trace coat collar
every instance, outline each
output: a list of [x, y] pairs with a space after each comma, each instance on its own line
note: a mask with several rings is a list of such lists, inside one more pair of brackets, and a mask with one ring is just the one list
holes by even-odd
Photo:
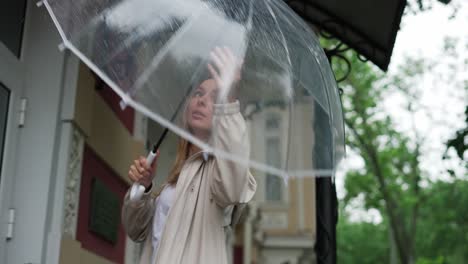
[[187, 158], [186, 162], [190, 162], [201, 156], [205, 162], [209, 159], [211, 152], [207, 151], [199, 151], [193, 154], [188, 158]]

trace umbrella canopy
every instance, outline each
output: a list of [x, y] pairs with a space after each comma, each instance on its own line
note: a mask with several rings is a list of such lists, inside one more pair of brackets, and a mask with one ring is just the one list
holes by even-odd
[[[340, 101], [334, 77], [325, 55], [310, 27], [281, 0], [110, 0], [106, 1], [86, 0], [48, 0], [44, 2], [58, 29], [66, 47], [72, 51], [111, 87], [129, 105], [206, 151], [213, 152], [219, 157], [246, 164], [260, 172], [286, 177], [332, 176], [335, 168], [344, 153], [344, 132]], [[235, 94], [248, 128], [243, 139], [249, 142], [250, 154], [246, 156], [218, 148], [211, 140], [218, 131], [211, 131], [210, 138], [200, 138], [187, 121], [187, 107], [199, 88], [209, 79], [216, 81], [218, 89], [214, 100], [216, 104], [226, 104], [230, 95]]]

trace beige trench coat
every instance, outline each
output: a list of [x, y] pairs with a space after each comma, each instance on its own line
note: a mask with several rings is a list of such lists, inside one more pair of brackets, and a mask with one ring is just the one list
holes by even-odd
[[[246, 203], [251, 200], [256, 190], [256, 182], [247, 167], [223, 159], [219, 159], [211, 155], [207, 160], [203, 159], [200, 152], [188, 158], [179, 177], [175, 192], [175, 197], [167, 218], [157, 253], [156, 263], [150, 263], [153, 251], [152, 246], [152, 234], [153, 218], [155, 211], [155, 197], [149, 193], [144, 195], [139, 201], [129, 201], [127, 192], [122, 211], [122, 222], [129, 237], [136, 242], [144, 242], [140, 264], [228, 264], [225, 241], [224, 222], [224, 210], [227, 206]], [[213, 143], [216, 147], [247, 158], [250, 151], [245, 122], [239, 111], [239, 101], [231, 104], [216, 105], [213, 118], [213, 129], [216, 133], [213, 137]]]

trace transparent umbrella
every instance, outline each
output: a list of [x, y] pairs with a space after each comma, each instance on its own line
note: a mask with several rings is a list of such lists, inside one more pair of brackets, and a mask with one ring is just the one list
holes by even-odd
[[[124, 102], [205, 151], [213, 153], [217, 158], [224, 159], [249, 166], [255, 176], [267, 175], [285, 179], [292, 177], [331, 177], [344, 152], [344, 134], [341, 105], [336, 84], [330, 66], [316, 37], [307, 24], [303, 21], [281, 0], [72, 0], [48, 0], [43, 2], [57, 27], [65, 47], [73, 52], [120, 96]], [[213, 70], [222, 80], [217, 83], [219, 89], [214, 99], [216, 104], [228, 104], [229, 95], [235, 94], [246, 126], [242, 141], [247, 143], [247, 152], [218, 147], [214, 139], [216, 132], [214, 123], [209, 138], [200, 138], [186, 122], [188, 101], [203, 82], [213, 77]], [[243, 61], [239, 81], [235, 67], [226, 67], [226, 59]]]

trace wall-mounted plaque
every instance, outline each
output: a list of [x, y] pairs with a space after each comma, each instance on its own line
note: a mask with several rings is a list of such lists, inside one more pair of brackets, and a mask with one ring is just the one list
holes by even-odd
[[118, 195], [112, 192], [101, 180], [94, 178], [92, 185], [90, 204], [89, 225], [89, 230], [104, 239], [114, 244], [117, 242], [118, 230], [120, 222], [120, 208]]

